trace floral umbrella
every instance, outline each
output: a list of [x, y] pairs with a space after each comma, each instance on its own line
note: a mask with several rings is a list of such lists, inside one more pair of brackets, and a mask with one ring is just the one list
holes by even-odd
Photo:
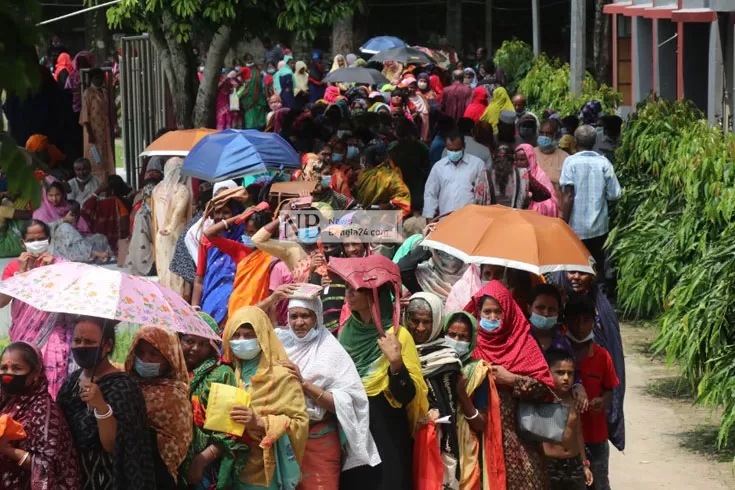
[[96, 266], [72, 262], [61, 262], [22, 273], [0, 283], [0, 292], [26, 303], [41, 311], [82, 315], [154, 326], [171, 331], [219, 340], [219, 338], [182, 297], [169, 289], [151, 280]]

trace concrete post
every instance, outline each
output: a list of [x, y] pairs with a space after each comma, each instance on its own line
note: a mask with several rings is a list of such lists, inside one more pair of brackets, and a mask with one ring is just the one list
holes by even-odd
[[492, 34], [492, 0], [485, 0], [485, 43], [487, 51], [489, 57], [493, 57]]
[[570, 79], [570, 92], [573, 94], [581, 94], [583, 81], [585, 76], [586, 20], [586, 0], [571, 0], [571, 42], [570, 65], [571, 74]]
[[532, 0], [532, 21], [533, 43], [533, 48], [534, 56], [538, 57], [541, 51], [540, 42], [540, 34], [539, 11], [539, 0]]

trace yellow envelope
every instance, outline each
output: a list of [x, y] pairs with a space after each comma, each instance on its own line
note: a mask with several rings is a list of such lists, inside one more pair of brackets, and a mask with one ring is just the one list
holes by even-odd
[[230, 413], [233, 405], [239, 405], [250, 406], [251, 400], [249, 393], [236, 387], [219, 383], [212, 383], [210, 389], [209, 397], [204, 428], [208, 430], [242, 436], [245, 426], [235, 422], [230, 418]]

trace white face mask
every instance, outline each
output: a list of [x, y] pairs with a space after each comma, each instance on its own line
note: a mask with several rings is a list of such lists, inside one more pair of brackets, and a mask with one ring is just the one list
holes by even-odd
[[456, 351], [459, 356], [461, 357], [465, 355], [469, 352], [470, 342], [456, 340], [449, 337], [445, 337], [445, 342]]
[[45, 240], [29, 242], [24, 242], [24, 245], [27, 252], [33, 255], [37, 256], [42, 254], [48, 250], [50, 243], [48, 239]]
[[426, 82], [420, 81], [418, 83], [418, 88], [422, 90], [426, 89], [428, 85], [427, 84]]
[[230, 347], [234, 355], [241, 360], [251, 360], [260, 354], [261, 348], [257, 339], [239, 339], [230, 341]]
[[572, 342], [578, 344], [582, 344], [592, 340], [594, 340], [594, 332], [592, 331], [583, 339], [579, 339], [575, 337], [572, 333], [568, 331], [566, 335]]
[[297, 343], [304, 344], [309, 343], [314, 340], [318, 337], [317, 326], [311, 329], [302, 337], [298, 337], [292, 328], [288, 330], [293, 340]]

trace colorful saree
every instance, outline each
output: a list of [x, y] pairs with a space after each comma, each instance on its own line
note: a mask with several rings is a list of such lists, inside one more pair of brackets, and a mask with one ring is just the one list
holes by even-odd
[[400, 171], [392, 163], [386, 162], [375, 167], [363, 170], [357, 180], [357, 201], [368, 210], [371, 206], [389, 203], [402, 211], [405, 217], [411, 212], [411, 199], [410, 192], [403, 179]]

